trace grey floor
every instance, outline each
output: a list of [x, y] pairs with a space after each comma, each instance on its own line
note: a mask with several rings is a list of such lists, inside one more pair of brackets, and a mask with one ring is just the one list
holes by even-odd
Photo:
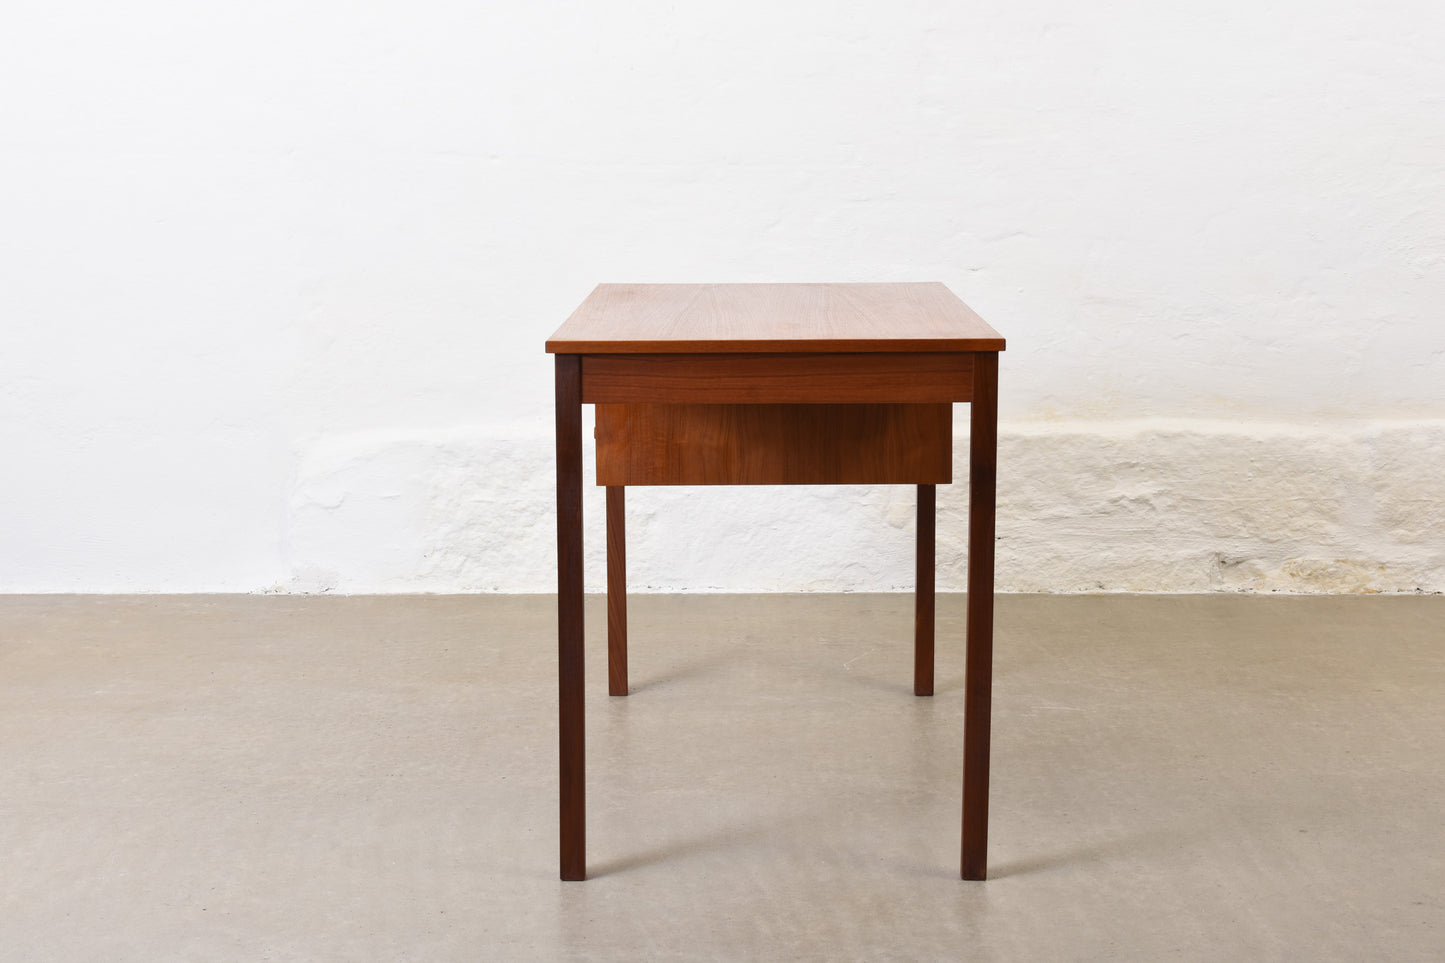
[[522, 960], [526, 959], [1439, 960], [1445, 957], [1445, 597], [1003, 597], [999, 598], [989, 882], [957, 879], [962, 696], [962, 598], [940, 597], [939, 694], [912, 697], [909, 596], [633, 597], [633, 695], [606, 696], [601, 599], [589, 599], [589, 882], [556, 880], [554, 614], [552, 597], [3, 597], [0, 611], [0, 960]]

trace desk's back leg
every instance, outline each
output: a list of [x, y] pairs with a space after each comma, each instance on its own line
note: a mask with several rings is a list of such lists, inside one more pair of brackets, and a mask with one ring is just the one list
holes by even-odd
[[961, 877], [977, 881], [986, 877], [994, 591], [998, 353], [976, 354], [974, 387], [971, 404], [970, 477], [966, 634], [965, 716], [961, 866]]
[[606, 531], [609, 695], [626, 697], [628, 690], [625, 538], [625, 517], [624, 486], [606, 486]]
[[932, 696], [934, 691], [935, 593], [935, 557], [936, 485], [917, 485], [917, 519], [914, 690], [916, 696]]
[[558, 541], [558, 610], [560, 790], [560, 875], [563, 880], [586, 879], [585, 824], [584, 654], [581, 409], [581, 371], [579, 355], [556, 355], [556, 446]]

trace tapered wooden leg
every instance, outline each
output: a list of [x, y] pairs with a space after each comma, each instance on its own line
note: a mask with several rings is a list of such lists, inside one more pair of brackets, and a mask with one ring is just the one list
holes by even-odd
[[560, 875], [563, 880], [586, 879], [585, 812], [584, 664], [581, 403], [581, 369], [579, 355], [556, 355], [556, 448], [557, 470], [558, 556], [559, 744], [560, 748]]
[[917, 513], [914, 690], [916, 696], [932, 696], [934, 691], [935, 589], [935, 553], [936, 485], [918, 485]]
[[980, 881], [986, 877], [992, 659], [994, 561], [997, 437], [997, 401], [998, 353], [975, 354], [974, 386], [971, 407], [969, 530], [966, 633], [965, 719], [961, 863], [961, 878]]
[[606, 486], [606, 531], [609, 695], [626, 696], [628, 692], [625, 536], [624, 486]]

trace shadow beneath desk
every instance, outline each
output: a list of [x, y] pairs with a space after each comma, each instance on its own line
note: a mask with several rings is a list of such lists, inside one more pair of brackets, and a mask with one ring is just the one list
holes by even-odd
[[685, 679], [713, 674], [731, 662], [727, 653], [714, 653], [691, 661], [640, 677], [634, 670], [629, 681], [629, 695], [633, 695]]
[[1136, 859], [1140, 856], [1201, 846], [1219, 834], [1201, 827], [1157, 827], [1147, 830], [1072, 848], [1064, 851], [1005, 861], [989, 866], [988, 879], [1009, 878], [1074, 867], [1110, 860], [1125, 860]]
[[657, 863], [672, 862], [708, 853], [732, 848], [770, 836], [776, 836], [785, 819], [771, 819], [746, 825], [728, 826], [648, 848], [616, 858], [599, 860], [589, 865], [588, 879], [624, 873]]
[[[851, 685], [911, 698], [930, 698], [914, 696], [910, 664], [901, 668], [897, 674], [889, 678], [884, 678], [845, 671], [837, 673], [836, 677]], [[960, 676], [956, 678], [935, 679], [933, 697], [963, 692], [965, 680]]]

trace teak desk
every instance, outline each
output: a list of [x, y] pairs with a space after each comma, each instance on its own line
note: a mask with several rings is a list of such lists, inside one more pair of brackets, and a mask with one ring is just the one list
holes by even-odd
[[911, 484], [919, 486], [914, 691], [922, 697], [933, 693], [935, 485], [952, 481], [952, 403], [971, 402], [971, 414], [961, 877], [985, 878], [991, 693], [998, 355], [1005, 340], [939, 282], [880, 284], [600, 284], [545, 344], [556, 357], [561, 879], [585, 880], [585, 800], [581, 405], [596, 405], [597, 484], [606, 486], [609, 692], [627, 695], [623, 492], [626, 485], [779, 484]]

